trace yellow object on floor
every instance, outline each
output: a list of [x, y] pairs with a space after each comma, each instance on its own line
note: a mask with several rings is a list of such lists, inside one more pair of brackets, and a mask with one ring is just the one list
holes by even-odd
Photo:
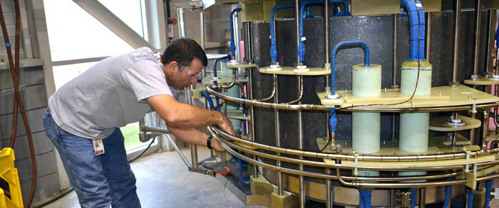
[[24, 207], [22, 197], [19, 178], [17, 169], [15, 168], [14, 163], [15, 159], [14, 152], [11, 148], [4, 148], [0, 153], [0, 178], [8, 183], [9, 187], [8, 191], [4, 191], [1, 187], [0, 190], [0, 208], [19, 208]]

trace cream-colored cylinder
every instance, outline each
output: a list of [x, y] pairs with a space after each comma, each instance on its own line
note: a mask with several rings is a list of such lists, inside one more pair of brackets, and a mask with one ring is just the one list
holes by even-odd
[[353, 150], [359, 153], [365, 154], [378, 152], [380, 149], [380, 113], [352, 113], [352, 146]]
[[354, 65], [352, 71], [352, 92], [354, 96], [363, 97], [375, 97], [380, 96], [381, 92], [381, 65], [376, 65], [374, 64], [368, 67], [362, 66], [365, 64]]
[[426, 152], [428, 149], [429, 113], [400, 113], [400, 124], [399, 145], [399, 149], [407, 152], [416, 153]]
[[[418, 83], [417, 89], [416, 91], [416, 95], [431, 95], [432, 69], [432, 65], [427, 61], [421, 61], [419, 65], [417, 61], [406, 61], [402, 63], [401, 72], [401, 94], [412, 95], [414, 92], [414, 88], [416, 87], [416, 83]], [[417, 80], [418, 75], [418, 70], [420, 73], [418, 82], [418, 78]]]
[[[359, 153], [365, 154], [378, 152], [380, 149], [380, 113], [352, 113], [352, 146], [353, 150]], [[363, 64], [353, 66], [352, 72], [352, 92], [354, 96], [363, 97], [373, 97], [380, 96], [381, 92], [381, 65], [372, 65], [368, 67], [363, 66]]]

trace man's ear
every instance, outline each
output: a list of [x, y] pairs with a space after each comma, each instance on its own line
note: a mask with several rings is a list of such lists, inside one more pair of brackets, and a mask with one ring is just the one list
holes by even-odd
[[170, 72], [172, 72], [177, 69], [174, 69], [179, 67], [175, 67], [179, 65], [178, 64], [176, 61], [171, 61], [171, 62], [164, 65], [164, 70]]

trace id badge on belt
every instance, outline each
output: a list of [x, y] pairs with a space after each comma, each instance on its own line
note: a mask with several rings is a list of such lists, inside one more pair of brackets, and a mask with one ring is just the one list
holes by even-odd
[[102, 143], [102, 139], [94, 139], [93, 142], [93, 144], [95, 155], [101, 155], [105, 153], [103, 141]]

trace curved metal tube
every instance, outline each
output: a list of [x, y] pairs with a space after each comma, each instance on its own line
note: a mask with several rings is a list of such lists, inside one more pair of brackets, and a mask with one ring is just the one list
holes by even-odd
[[303, 87], [304, 89], [303, 80], [302, 76], [298, 76], [298, 77], [300, 80], [300, 90], [299, 94], [300, 94], [298, 98], [295, 100], [285, 103], [286, 104], [293, 104], [298, 102], [302, 99], [304, 92]]
[[[215, 127], [211, 126], [208, 129], [225, 138], [242, 143], [246, 145], [269, 151], [293, 155], [306, 157], [328, 159], [351, 160], [355, 160], [355, 156], [350, 154], [333, 154], [316, 152], [297, 150], [271, 146], [245, 140], [235, 136], [233, 136]], [[426, 160], [424, 161], [437, 160], [460, 159], [465, 158], [466, 153], [452, 153], [450, 154], [422, 155], [391, 156], [376, 156], [365, 154], [361, 154], [356, 158], [360, 161], [415, 161]], [[499, 148], [489, 150], [488, 152], [477, 151], [475, 152], [471, 152], [470, 157], [476, 157], [482, 155], [487, 155], [490, 153], [495, 153], [499, 152]]]
[[[307, 171], [294, 170], [289, 168], [279, 167], [255, 160], [245, 156], [233, 150], [227, 145], [224, 143], [221, 145], [231, 154], [240, 159], [252, 164], [260, 166], [267, 169], [277, 171], [294, 175], [317, 178], [327, 179], [332, 180], [338, 180], [342, 185], [354, 187], [381, 188], [418, 188], [432, 186], [444, 186], [449, 185], [464, 184], [467, 180], [447, 181], [428, 182], [416, 183], [372, 183], [350, 182], [345, 181], [346, 178], [354, 180], [358, 180], [361, 178], [355, 177], [351, 177], [341, 176], [340, 171], [341, 169], [337, 168], [337, 172], [336, 176], [329, 175], [320, 173], [316, 173]], [[499, 174], [495, 174], [493, 175], [477, 178], [477, 181], [490, 180], [499, 177]], [[220, 138], [214, 137], [218, 140]]]
[[[207, 87], [207, 92], [223, 99], [229, 101], [242, 104], [250, 105], [260, 107], [285, 110], [313, 110], [330, 111], [331, 108], [323, 105], [305, 104], [296, 105], [271, 103], [261, 102], [257, 100], [251, 100], [232, 97], [217, 92], [213, 89], [220, 88], [215, 86]], [[458, 111], [462, 111], [471, 110], [473, 107], [469, 105], [464, 106], [442, 107], [420, 108], [403, 108], [401, 109], [385, 108], [359, 107], [355, 108], [338, 108], [338, 111], [351, 112], [363, 112], [367, 111], [374, 112], [388, 112], [386, 113], [409, 112], [413, 113], [416, 112], [441, 112]], [[499, 105], [499, 101], [494, 103], [478, 105], [475, 105], [477, 109], [487, 108], [497, 106]]]
[[259, 99], [254, 99], [254, 100], [262, 102], [260, 101], [266, 101], [271, 99], [275, 96], [276, 92], [276, 87], [277, 89], [276, 82], [277, 76], [274, 76], [273, 83], [273, 90], [270, 96], [265, 98]]

